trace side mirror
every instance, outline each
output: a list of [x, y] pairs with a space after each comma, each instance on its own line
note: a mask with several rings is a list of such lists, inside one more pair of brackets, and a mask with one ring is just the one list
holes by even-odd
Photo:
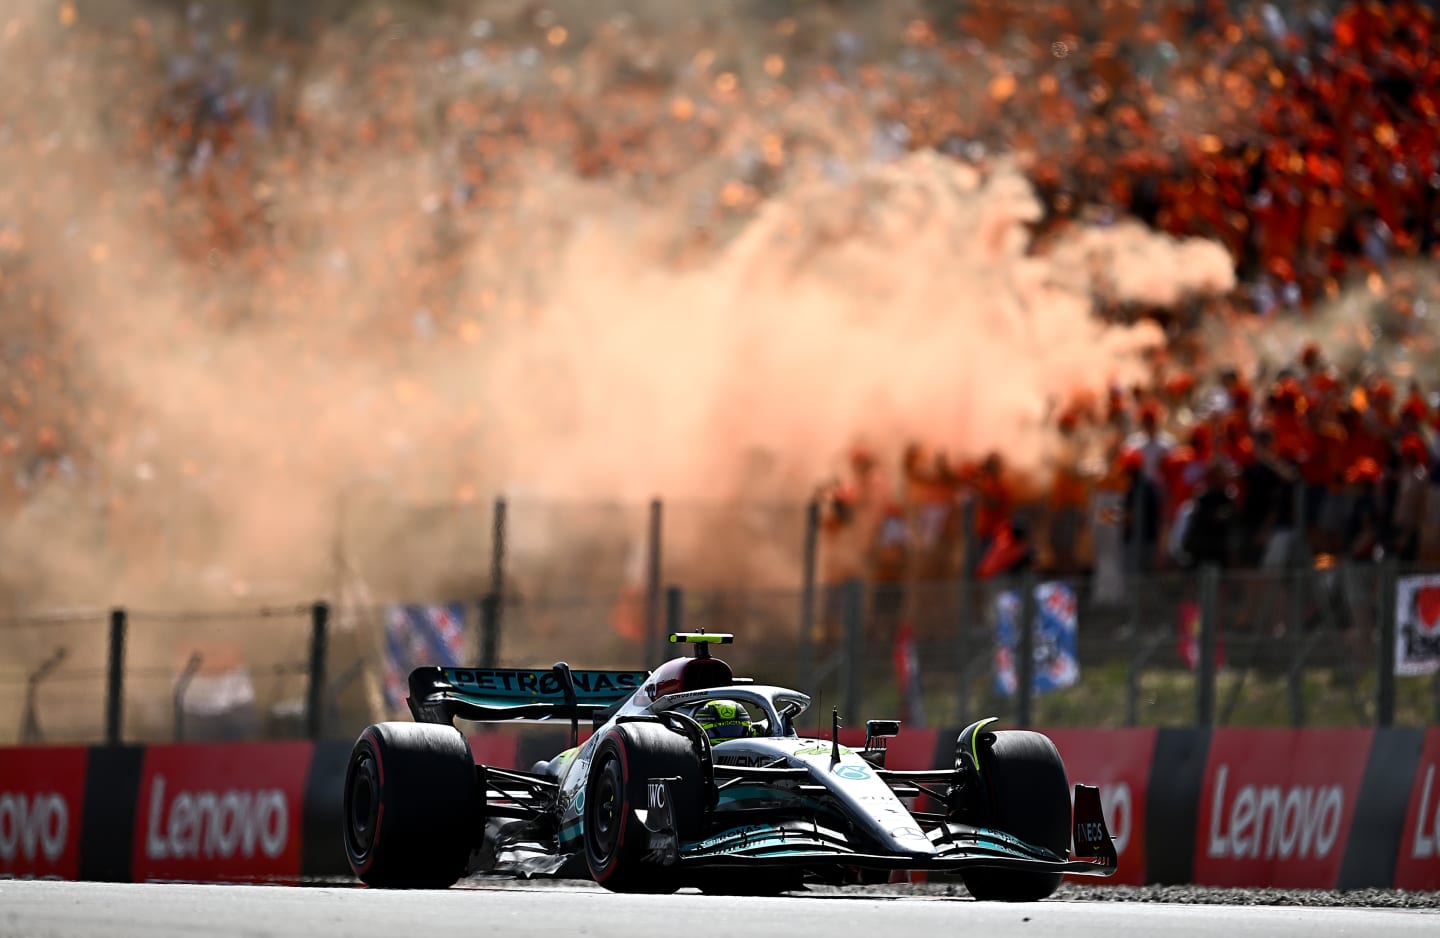
[[898, 735], [902, 722], [898, 720], [869, 720], [866, 724], [866, 736], [865, 749], [871, 749], [873, 741], [889, 738]]

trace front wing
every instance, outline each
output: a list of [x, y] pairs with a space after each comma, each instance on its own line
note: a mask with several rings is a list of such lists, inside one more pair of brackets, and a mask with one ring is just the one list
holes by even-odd
[[1003, 868], [1093, 876], [1112, 876], [1118, 868], [1118, 857], [1103, 817], [1097, 788], [1076, 784], [1073, 829], [1075, 856], [1063, 856], [1000, 831], [952, 822], [941, 822], [927, 833], [935, 852], [876, 854], [855, 850], [847, 836], [814, 820], [791, 820], [772, 824], [758, 823], [742, 825], [693, 843], [681, 844], [677, 840], [669, 808], [669, 779], [655, 779], [649, 783], [649, 805], [638, 814], [648, 833], [653, 860], [685, 866], [809, 868], [838, 865], [858, 868], [951, 871], [982, 867]]

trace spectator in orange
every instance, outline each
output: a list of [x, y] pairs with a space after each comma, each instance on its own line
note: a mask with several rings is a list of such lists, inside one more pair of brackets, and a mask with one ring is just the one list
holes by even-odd
[[1232, 466], [1234, 472], [1239, 473], [1256, 460], [1256, 446], [1247, 422], [1240, 414], [1231, 413], [1222, 420], [1222, 442], [1220, 448], [1220, 456]]
[[1013, 496], [1004, 477], [1004, 461], [998, 452], [992, 452], [986, 456], [979, 469], [975, 482], [975, 493], [976, 501], [975, 523], [977, 542], [977, 558], [985, 556], [991, 544], [1009, 520], [1013, 509]]
[[955, 518], [957, 476], [951, 471], [944, 453], [929, 457], [924, 446], [913, 441], [906, 448], [902, 457], [902, 470], [905, 483], [905, 505], [910, 519], [912, 532], [911, 545], [912, 550], [911, 577], [921, 581], [944, 579], [950, 575], [951, 550], [959, 527]]
[[1345, 529], [1344, 554], [1352, 560], [1372, 561], [1377, 559], [1382, 551], [1379, 487], [1383, 477], [1382, 470], [1376, 461], [1369, 457], [1364, 457], [1348, 468], [1344, 475], [1349, 503], [1348, 521]]
[[1145, 456], [1139, 450], [1125, 449], [1121, 455], [1120, 464], [1125, 483], [1123, 540], [1127, 569], [1139, 572], [1151, 571], [1155, 566], [1162, 520], [1163, 498], [1159, 485], [1144, 470]]
[[1161, 468], [1164, 457], [1177, 442], [1171, 435], [1160, 428], [1162, 413], [1160, 405], [1153, 401], [1147, 401], [1140, 407], [1140, 428], [1125, 441], [1124, 449], [1140, 454], [1144, 474], [1158, 486], [1163, 484]]
[[910, 559], [910, 533], [903, 505], [892, 503], [885, 507], [873, 543], [870, 563], [873, 588], [871, 608], [873, 629], [871, 637], [887, 642], [894, 638], [904, 613], [905, 603], [905, 585]]
[[1389, 443], [1398, 424], [1398, 418], [1394, 410], [1395, 394], [1393, 386], [1386, 379], [1378, 379], [1370, 385], [1368, 396], [1369, 406], [1367, 412], [1369, 428], [1376, 439], [1376, 451], [1373, 455], [1381, 466], [1388, 463]]
[[1049, 500], [1049, 546], [1056, 571], [1062, 573], [1075, 572], [1079, 567], [1080, 540], [1084, 527], [1084, 513], [1089, 497], [1087, 480], [1081, 468], [1078, 435], [1079, 416], [1073, 408], [1061, 414], [1058, 425], [1061, 449], [1052, 468], [1053, 478]]
[[1220, 380], [1228, 402], [1228, 409], [1233, 413], [1243, 418], [1248, 426], [1250, 415], [1250, 407], [1253, 401], [1253, 392], [1249, 384], [1239, 375], [1238, 371], [1232, 368], [1226, 368], [1221, 373]]

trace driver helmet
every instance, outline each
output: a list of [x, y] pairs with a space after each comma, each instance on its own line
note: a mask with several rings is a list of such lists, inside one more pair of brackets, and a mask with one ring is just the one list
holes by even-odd
[[752, 721], [744, 705], [734, 701], [721, 699], [708, 702], [696, 709], [693, 716], [708, 736], [712, 744], [734, 739], [749, 737], [753, 735]]

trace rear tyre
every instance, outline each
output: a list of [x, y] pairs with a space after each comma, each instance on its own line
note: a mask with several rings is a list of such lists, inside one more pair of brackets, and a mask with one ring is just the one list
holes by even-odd
[[[982, 772], [991, 808], [983, 824], [1034, 845], [1047, 848], [1062, 857], [1068, 855], [1071, 833], [1071, 807], [1068, 778], [1061, 758], [1051, 739], [1041, 734], [1027, 731], [1003, 731], [995, 733], [995, 742], [987, 754], [981, 752]], [[967, 890], [978, 900], [1018, 902], [1042, 900], [1055, 892], [1063, 874], [980, 868], [962, 873]]]
[[587, 782], [583, 835], [587, 867], [597, 883], [615, 892], [667, 893], [679, 888], [678, 867], [661, 865], [648, 858], [648, 832], [633, 811], [648, 806], [648, 781], [653, 778], [679, 778], [671, 787], [671, 809], [681, 843], [696, 838], [703, 827], [705, 811], [703, 767], [691, 741], [658, 723], [633, 722], [620, 724], [597, 745]]
[[484, 807], [478, 794], [475, 762], [464, 736], [454, 727], [419, 723], [392, 722], [373, 725], [364, 730], [353, 747], [346, 773], [343, 806], [344, 839], [347, 857], [354, 874], [369, 886], [383, 888], [448, 888], [465, 874], [469, 855], [483, 825]]

